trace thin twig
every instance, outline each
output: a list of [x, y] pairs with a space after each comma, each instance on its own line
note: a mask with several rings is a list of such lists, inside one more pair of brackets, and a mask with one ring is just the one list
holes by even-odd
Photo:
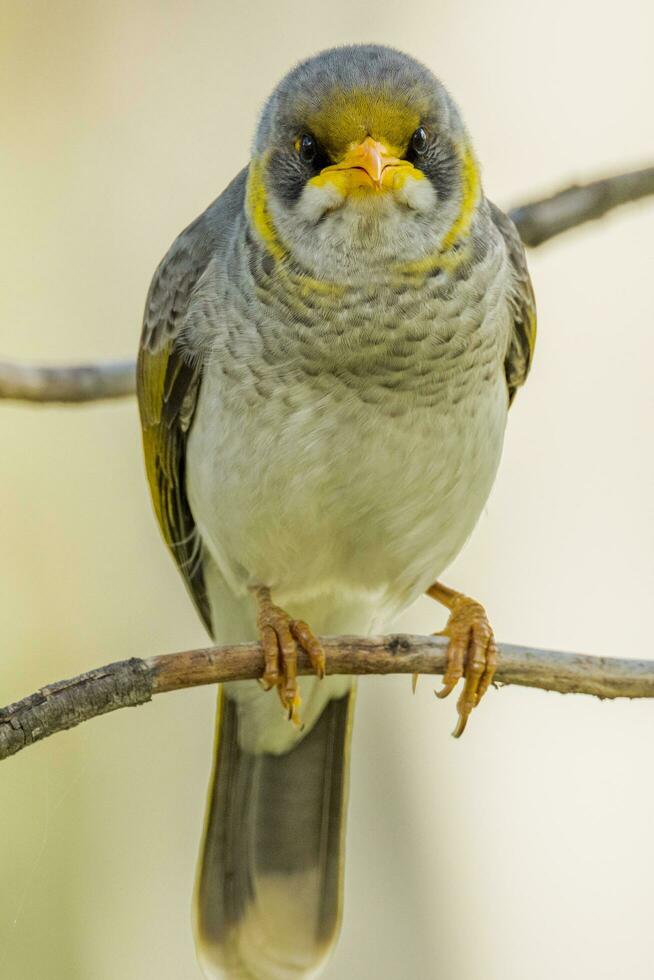
[[135, 365], [133, 361], [54, 366], [35, 365], [0, 362], [0, 398], [43, 403], [76, 403], [120, 398], [135, 394]]
[[654, 166], [645, 169], [618, 175], [582, 185], [574, 185], [547, 198], [513, 208], [509, 213], [517, 228], [526, 246], [535, 247], [572, 228], [602, 217], [609, 211], [620, 205], [638, 200], [654, 193]]
[[[617, 175], [583, 185], [575, 185], [547, 198], [515, 207], [509, 212], [527, 246], [536, 246], [576, 226], [601, 217], [615, 207], [654, 194], [654, 166], [640, 171]], [[133, 361], [54, 367], [0, 362], [0, 398], [45, 403], [78, 403], [133, 395], [135, 390], [135, 369]]]
[[[114, 663], [48, 686], [14, 704], [0, 710], [0, 760], [52, 734], [75, 726], [88, 719], [123, 707], [140, 705], [151, 700], [154, 695], [190, 687], [260, 677], [263, 670], [263, 656], [258, 642], [239, 645], [207, 648]], [[495, 680], [500, 684], [511, 684], [566, 693], [582, 693], [604, 698], [654, 698], [654, 662], [569, 654], [503, 644], [499, 648], [498, 664]], [[323, 639], [327, 674], [441, 674], [445, 671], [447, 638], [438, 636], [391, 635], [365, 638], [348, 636]], [[312, 673], [308, 657], [301, 654], [298, 663], [299, 674]]]

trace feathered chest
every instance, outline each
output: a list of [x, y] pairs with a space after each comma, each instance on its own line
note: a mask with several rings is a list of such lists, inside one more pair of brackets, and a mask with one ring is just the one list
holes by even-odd
[[[509, 320], [501, 263], [499, 259], [446, 286], [425, 279], [420, 286], [363, 283], [340, 293], [306, 284], [294, 293], [277, 288], [264, 290], [254, 282], [249, 296], [229, 285], [213, 323], [213, 337], [188, 446], [187, 485], [194, 517], [210, 551], [236, 589], [258, 579], [291, 595], [309, 582], [331, 591], [343, 586], [378, 594], [416, 589], [456, 554], [475, 522], [491, 487], [501, 451], [507, 404], [503, 362], [508, 340]], [[204, 316], [212, 317], [219, 305], [203, 303]]]

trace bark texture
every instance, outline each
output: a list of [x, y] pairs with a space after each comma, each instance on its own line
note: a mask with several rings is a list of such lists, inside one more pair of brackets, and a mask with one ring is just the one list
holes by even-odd
[[[221, 682], [257, 678], [263, 673], [263, 655], [259, 643], [203, 648], [149, 658], [121, 661], [45, 687], [20, 701], [0, 710], [0, 760], [16, 753], [32, 743], [94, 717], [117, 709], [146, 703], [155, 695], [185, 688]], [[499, 685], [510, 684], [564, 693], [590, 694], [600, 698], [654, 698], [654, 661], [627, 660], [548, 651], [500, 643], [495, 681]], [[398, 635], [361, 638], [350, 636], [323, 638], [327, 674], [441, 674], [445, 672], [447, 639], [439, 636]], [[298, 660], [298, 673], [312, 673], [307, 656], [301, 653]]]

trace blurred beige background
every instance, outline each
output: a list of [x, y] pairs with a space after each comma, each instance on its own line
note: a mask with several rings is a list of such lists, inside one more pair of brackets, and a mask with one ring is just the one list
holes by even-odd
[[[570, 0], [528, 5], [518, 0], [418, 0], [408, 5], [341, 0], [264, 3], [1, 0], [0, 9], [0, 280], [0, 352], [7, 357], [58, 360], [128, 356], [136, 349], [144, 296], [154, 267], [176, 233], [210, 202], [246, 160], [258, 109], [274, 82], [295, 61], [331, 43], [375, 40], [402, 47], [428, 63], [456, 94], [474, 135], [489, 194], [506, 205], [573, 179], [647, 163], [654, 151], [653, 68], [654, 7], [645, 0], [624, 0], [618, 7]], [[327, 976], [333, 980], [572, 980], [652, 977], [651, 926], [654, 897], [654, 709], [651, 703], [609, 703], [510, 688], [491, 693], [460, 744], [450, 738], [455, 704], [436, 702], [427, 678], [413, 699], [406, 677], [362, 682], [355, 731], [344, 930]], [[654, 538], [653, 254], [654, 204], [629, 208], [531, 253], [531, 267], [539, 301], [540, 335], [533, 377], [512, 410], [502, 470], [479, 528], [445, 580], [486, 602], [500, 640], [604, 654], [650, 657]], [[0, 976], [23, 980], [199, 980], [190, 933], [190, 899], [212, 740], [214, 690], [167, 695], [148, 707], [109, 716], [53, 739], [4, 764], [0, 776]], [[0, 704], [45, 683], [121, 657], [170, 651], [204, 642], [203, 633], [158, 536], [143, 477], [135, 403], [66, 409], [0, 406], [1, 622]], [[406, 613], [402, 628], [430, 632], [445, 621], [437, 606], [425, 602]]]

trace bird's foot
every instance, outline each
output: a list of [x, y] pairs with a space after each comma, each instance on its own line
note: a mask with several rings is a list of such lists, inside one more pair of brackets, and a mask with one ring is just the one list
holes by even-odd
[[253, 589], [257, 605], [257, 626], [264, 655], [264, 671], [261, 681], [266, 690], [276, 688], [282, 705], [292, 723], [300, 727], [299, 707], [301, 702], [297, 679], [298, 648], [308, 655], [313, 668], [319, 679], [325, 676], [325, 655], [322, 646], [308, 625], [302, 620], [293, 619], [282, 609], [272, 602], [269, 588], [261, 586]]
[[471, 712], [478, 704], [492, 682], [497, 663], [497, 652], [493, 632], [483, 606], [469, 597], [436, 583], [426, 593], [443, 604], [451, 611], [445, 630], [434, 635], [446, 635], [450, 641], [447, 650], [447, 668], [443, 678], [443, 688], [435, 693], [440, 699], [448, 696], [463, 676], [465, 676], [464, 686], [457, 703], [458, 722], [452, 735], [459, 737], [464, 731]]

